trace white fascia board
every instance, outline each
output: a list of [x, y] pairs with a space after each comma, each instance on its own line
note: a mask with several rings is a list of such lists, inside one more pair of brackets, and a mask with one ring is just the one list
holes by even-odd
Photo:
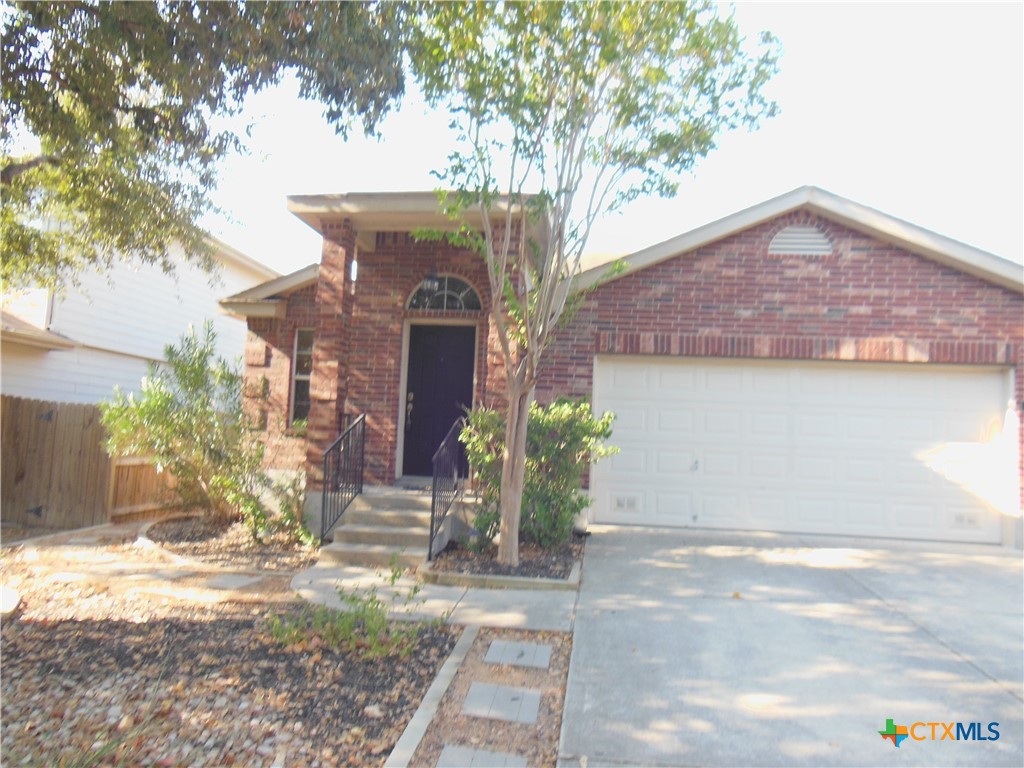
[[281, 275], [275, 270], [211, 235], [208, 235], [206, 239], [213, 248], [216, 256], [220, 261], [232, 262], [237, 265], [257, 273], [266, 279], [271, 279]]
[[286, 314], [286, 301], [281, 299], [253, 300], [248, 301], [240, 300], [224, 299], [219, 302], [221, 307], [229, 314], [240, 317], [283, 319]]
[[624, 257], [626, 269], [607, 279], [609, 263], [587, 269], [576, 277], [576, 290], [585, 290], [606, 279], [614, 280], [679, 255], [692, 251], [773, 218], [803, 207], [864, 233], [935, 261], [1020, 293], [1024, 293], [1024, 266], [959, 242], [815, 187], [805, 186]]
[[817, 188], [810, 188], [808, 208], [840, 223], [942, 264], [1024, 294], [1024, 265], [1005, 259], [868, 207]]
[[314, 263], [292, 273], [268, 281], [223, 299], [220, 303], [233, 302], [250, 302], [264, 300], [305, 287], [317, 281], [319, 270], [319, 265]]

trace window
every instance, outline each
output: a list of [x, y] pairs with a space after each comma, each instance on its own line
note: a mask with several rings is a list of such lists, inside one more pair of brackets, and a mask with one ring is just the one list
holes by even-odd
[[313, 329], [298, 329], [296, 333], [293, 360], [292, 403], [290, 423], [303, 422], [308, 418], [310, 407], [310, 383], [313, 359]]
[[409, 300], [408, 309], [460, 311], [473, 311], [482, 309], [481, 301], [475, 290], [465, 281], [459, 278], [450, 276], [433, 277], [430, 285], [426, 279]]

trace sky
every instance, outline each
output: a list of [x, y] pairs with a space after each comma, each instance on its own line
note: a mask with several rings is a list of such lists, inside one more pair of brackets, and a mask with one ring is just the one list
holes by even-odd
[[[1010, 260], [1024, 262], [1024, 2], [997, 3], [817, 3], [739, 2], [734, 9], [741, 33], [752, 38], [769, 29], [782, 43], [780, 70], [767, 89], [782, 111], [752, 133], [742, 129], [722, 136], [717, 149], [684, 178], [676, 198], [642, 198], [599, 222], [586, 248], [590, 255], [624, 256], [804, 185], [813, 185]], [[380, 126], [380, 140], [353, 133], [347, 141], [336, 135], [317, 104], [300, 100], [291, 80], [250, 98], [241, 119], [251, 126], [248, 155], [226, 159], [214, 201], [227, 213], [204, 222], [212, 234], [285, 274], [320, 260], [320, 236], [286, 210], [286, 196], [295, 194], [430, 190], [438, 185], [431, 172], [442, 168], [454, 141], [445, 115], [428, 111], [413, 92]]]

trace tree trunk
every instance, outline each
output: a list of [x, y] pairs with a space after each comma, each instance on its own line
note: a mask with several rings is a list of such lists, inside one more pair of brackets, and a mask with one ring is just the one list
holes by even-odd
[[533, 388], [514, 385], [510, 388], [503, 457], [500, 502], [501, 518], [498, 563], [516, 567], [519, 563], [519, 532], [525, 477], [526, 441], [529, 409], [533, 396]]

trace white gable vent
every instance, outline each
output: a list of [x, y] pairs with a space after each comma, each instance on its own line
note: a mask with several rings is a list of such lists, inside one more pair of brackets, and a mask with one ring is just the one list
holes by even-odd
[[810, 226], [799, 226], [793, 225], [783, 229], [776, 234], [771, 241], [768, 248], [768, 255], [828, 256], [832, 254], [833, 250], [832, 244], [826, 234], [816, 227]]

